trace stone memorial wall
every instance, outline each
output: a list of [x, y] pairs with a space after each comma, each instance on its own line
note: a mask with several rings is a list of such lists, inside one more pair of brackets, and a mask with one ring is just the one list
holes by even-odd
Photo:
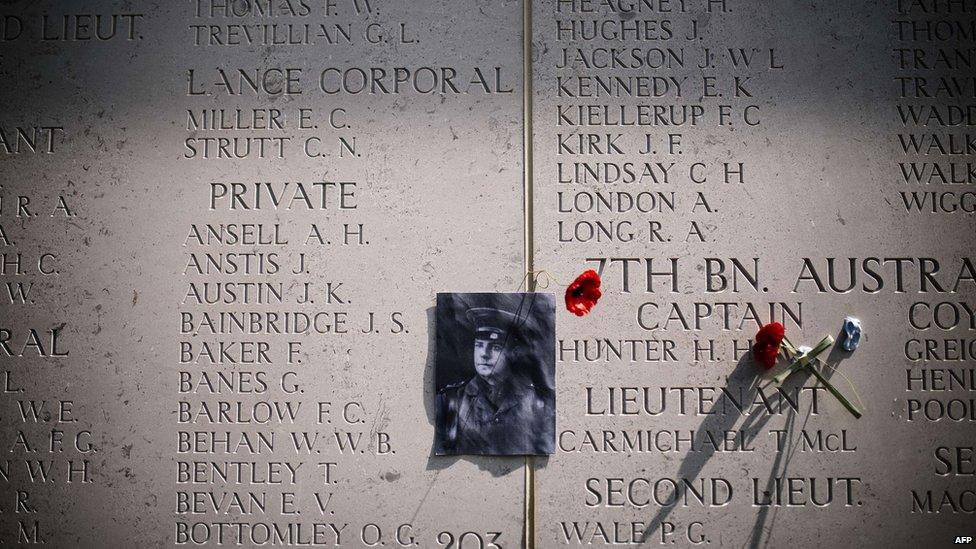
[[[219, 0], [33, 2], [11, 0], [0, 9], [0, 545], [62, 547], [432, 547], [464, 549], [595, 546], [698, 547], [925, 547], [971, 543], [976, 534], [976, 221], [976, 2], [969, 0], [762, 2], [739, 0]], [[514, 293], [551, 292], [555, 299], [555, 453], [543, 456], [437, 455], [434, 431], [446, 390], [436, 384], [437, 293]], [[786, 357], [769, 373], [751, 351], [761, 325], [782, 322], [790, 348], [826, 343], [788, 377]], [[576, 316], [563, 306], [565, 287], [587, 268], [600, 274], [602, 297], [588, 315]], [[847, 351], [846, 317], [860, 320], [860, 345]]]

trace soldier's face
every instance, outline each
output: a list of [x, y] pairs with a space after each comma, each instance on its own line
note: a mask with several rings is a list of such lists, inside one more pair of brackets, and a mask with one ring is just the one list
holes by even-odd
[[508, 367], [506, 354], [499, 342], [482, 339], [476, 339], [474, 345], [474, 362], [477, 374], [487, 381], [492, 382], [503, 378], [507, 375]]

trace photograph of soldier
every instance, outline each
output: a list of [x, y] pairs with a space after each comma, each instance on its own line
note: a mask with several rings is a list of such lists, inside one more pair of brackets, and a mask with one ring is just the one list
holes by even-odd
[[437, 295], [436, 320], [437, 341], [435, 366], [436, 414], [435, 453], [439, 455], [546, 455], [554, 453], [555, 433], [555, 370], [554, 297], [549, 293], [441, 293]]

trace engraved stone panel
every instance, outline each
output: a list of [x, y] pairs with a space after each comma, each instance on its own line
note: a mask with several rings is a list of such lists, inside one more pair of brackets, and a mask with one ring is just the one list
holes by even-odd
[[[973, 194], [971, 133], [973, 4], [940, 2], [766, 3], [723, 1], [600, 2], [539, 0], [534, 7], [536, 265], [569, 278], [589, 266], [601, 271], [605, 296], [588, 318], [562, 314], [557, 328], [557, 452], [538, 473], [537, 529], [540, 546], [575, 545], [884, 546], [948, 545], [971, 529], [972, 500], [972, 306]], [[780, 387], [748, 355], [758, 325], [780, 320], [794, 344], [814, 346], [824, 335], [839, 336], [846, 316], [861, 318], [865, 334], [858, 351], [830, 350], [824, 376], [866, 412], [857, 420], [811, 375], [795, 374]]]
[[[196, 1], [173, 2], [7, 2], [0, 8], [3, 76], [3, 283], [14, 292], [3, 308], [3, 328], [14, 354], [1, 359], [8, 390], [3, 396], [3, 542], [40, 540], [49, 546], [120, 547], [191, 545], [430, 545], [466, 534], [512, 546], [522, 537], [522, 458], [433, 458], [433, 308], [436, 291], [513, 291], [521, 273], [521, 9], [517, 2], [378, 2], [374, 0]], [[18, 196], [30, 201], [19, 213]]]
[[[288, 546], [491, 548], [589, 546], [938, 546], [971, 542], [976, 493], [973, 438], [976, 338], [975, 191], [976, 3], [938, 0], [777, 3], [730, 0], [227, 0], [36, 2], [13, 0], [0, 4], [0, 420], [0, 545], [65, 547]], [[478, 371], [469, 325], [449, 348], [473, 360], [439, 380], [437, 295], [477, 295], [482, 308], [531, 289], [556, 293], [555, 349], [535, 349], [546, 365], [539, 394], [509, 401], [550, 411], [555, 391], [555, 454], [532, 458], [534, 501], [525, 501], [525, 457], [437, 456], [437, 393]], [[759, 327], [783, 323], [789, 349], [819, 347], [816, 361], [787, 376], [787, 357], [768, 372], [750, 351]], [[603, 295], [589, 314], [577, 317], [559, 304], [564, 286], [587, 268], [600, 272]], [[523, 97], [523, 10], [531, 9], [531, 97]], [[844, 349], [844, 319], [858, 318], [863, 332], [856, 350]], [[551, 441], [551, 414], [517, 435]], [[494, 428], [488, 453], [514, 453], [503, 429]], [[533, 164], [522, 162], [527, 129]]]

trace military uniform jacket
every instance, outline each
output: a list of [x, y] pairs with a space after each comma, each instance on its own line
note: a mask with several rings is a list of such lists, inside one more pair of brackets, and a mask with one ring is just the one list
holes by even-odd
[[554, 447], [554, 412], [545, 400], [541, 398], [532, 384], [515, 379], [492, 386], [477, 375], [468, 381], [448, 386], [439, 393], [437, 402], [439, 439], [435, 449], [437, 454], [518, 455], [552, 454]]

